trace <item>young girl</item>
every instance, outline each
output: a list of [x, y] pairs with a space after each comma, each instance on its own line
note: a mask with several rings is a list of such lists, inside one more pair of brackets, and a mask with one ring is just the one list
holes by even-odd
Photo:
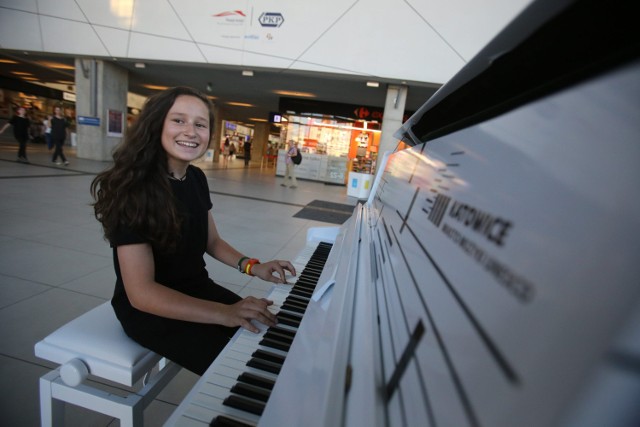
[[204, 252], [223, 263], [270, 282], [285, 283], [285, 269], [295, 276], [295, 270], [289, 261], [276, 260], [264, 263], [245, 257], [219, 236], [211, 211], [212, 206], [207, 181], [203, 172], [189, 163], [204, 154], [209, 145], [214, 119], [210, 102], [206, 96], [191, 88], [177, 87], [162, 92], [148, 99], [138, 119], [132, 126], [124, 143], [115, 150], [113, 166], [96, 177], [91, 185], [95, 214], [112, 246], [116, 281], [112, 305], [126, 333], [139, 343], [201, 376], [240, 326], [257, 333], [253, 320], [272, 327], [277, 320], [268, 308], [273, 302], [253, 297], [242, 298], [209, 279], [204, 260]]

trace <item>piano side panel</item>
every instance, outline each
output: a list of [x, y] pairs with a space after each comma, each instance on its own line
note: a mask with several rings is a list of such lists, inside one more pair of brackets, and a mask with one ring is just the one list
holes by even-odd
[[384, 375], [388, 380], [416, 322], [421, 319], [426, 329], [409, 372], [423, 377], [423, 383], [403, 378], [400, 398], [411, 399], [419, 395], [432, 411], [426, 414], [412, 402], [390, 402], [390, 425], [407, 424], [415, 411], [434, 425], [523, 426], [559, 425], [563, 412], [572, 403], [608, 348], [614, 335], [639, 300], [640, 200], [636, 197], [640, 174], [640, 126], [636, 120], [640, 115], [640, 65], [636, 63], [517, 109], [489, 121], [390, 156], [369, 206], [380, 274], [376, 281]]
[[345, 413], [341, 424], [345, 426], [356, 426], [381, 427], [386, 425], [385, 403], [382, 397], [378, 392], [379, 386], [383, 381], [380, 367], [381, 361], [381, 355], [379, 351], [371, 351], [379, 347], [380, 332], [375, 299], [374, 278], [378, 275], [378, 271], [370, 226], [365, 226], [372, 220], [368, 215], [368, 210], [364, 208], [360, 239], [362, 243], [357, 262], [357, 279], [350, 285], [355, 287], [353, 315], [352, 338], [350, 342], [349, 356], [351, 371], [350, 387], [344, 403]]

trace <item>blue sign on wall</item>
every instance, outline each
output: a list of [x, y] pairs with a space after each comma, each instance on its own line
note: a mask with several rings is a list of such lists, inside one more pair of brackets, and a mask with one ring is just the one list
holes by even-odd
[[81, 125], [96, 126], [100, 126], [100, 118], [96, 117], [82, 116], [78, 116], [78, 118], [77, 123]]

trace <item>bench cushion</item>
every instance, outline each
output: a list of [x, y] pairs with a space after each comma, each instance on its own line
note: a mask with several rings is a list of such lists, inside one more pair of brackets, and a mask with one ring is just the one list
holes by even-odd
[[161, 359], [159, 355], [139, 345], [126, 335], [120, 323], [116, 317], [110, 302], [106, 302], [75, 319], [55, 331], [35, 345], [35, 354], [39, 357], [62, 365], [76, 358], [81, 359], [87, 366], [90, 374], [99, 377], [125, 385], [132, 386]]

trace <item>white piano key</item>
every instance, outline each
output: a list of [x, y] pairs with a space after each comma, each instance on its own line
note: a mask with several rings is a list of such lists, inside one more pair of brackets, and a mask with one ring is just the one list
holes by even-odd
[[224, 374], [225, 373], [214, 373], [206, 378], [206, 383], [213, 384], [229, 389], [233, 387], [237, 382], [236, 377], [232, 377]]
[[184, 416], [180, 418], [179, 423], [175, 424], [176, 426], [183, 427], [207, 427], [209, 426], [209, 422], [207, 422], [187, 417], [188, 416]]
[[216, 416], [223, 415], [247, 423], [257, 424], [259, 420], [260, 416], [251, 413], [222, 405], [222, 401], [218, 402], [207, 402], [208, 407], [203, 406], [199, 403], [194, 401], [188, 405], [183, 415], [176, 424], [176, 426], [182, 426], [181, 420], [185, 418], [206, 422], [207, 427]]

